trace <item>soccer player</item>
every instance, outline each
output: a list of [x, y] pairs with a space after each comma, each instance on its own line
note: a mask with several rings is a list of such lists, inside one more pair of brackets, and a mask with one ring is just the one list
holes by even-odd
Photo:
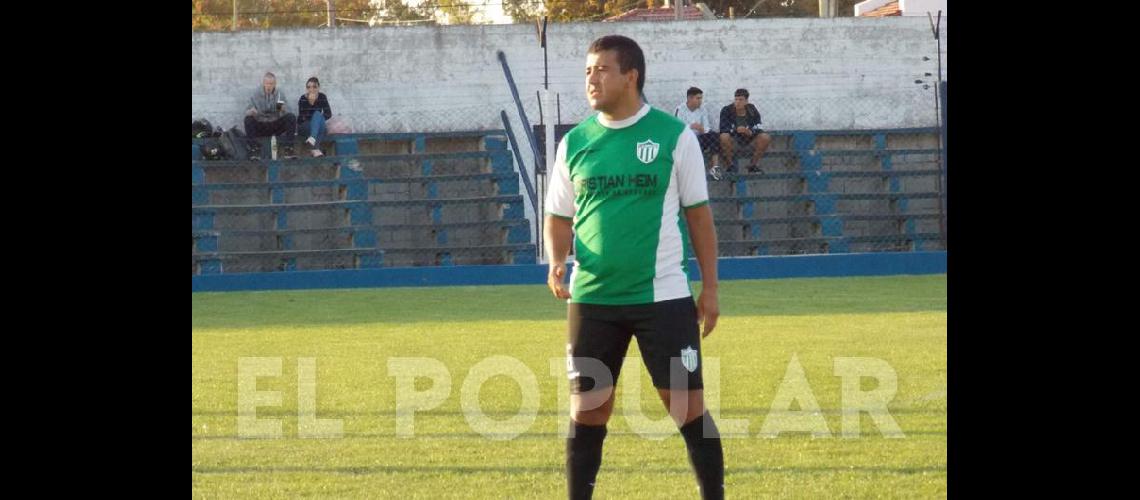
[[[636, 336], [643, 360], [661, 397], [684, 439], [703, 499], [723, 499], [723, 453], [718, 429], [704, 407], [700, 340], [714, 329], [718, 316], [717, 245], [700, 147], [696, 136], [681, 120], [641, 102], [646, 73], [644, 55], [637, 43], [627, 37], [612, 35], [599, 38], [590, 45], [586, 60], [586, 91], [589, 104], [599, 112], [570, 130], [559, 144], [545, 204], [545, 247], [549, 260], [548, 285], [555, 297], [568, 300], [568, 375], [571, 380], [571, 429], [565, 448], [569, 499], [590, 498], [601, 462], [606, 426], [613, 409], [615, 385], [631, 338]], [[702, 291], [695, 303], [689, 286], [685, 242], [690, 235], [702, 276]], [[573, 241], [577, 261], [568, 286], [564, 282], [566, 261]]]

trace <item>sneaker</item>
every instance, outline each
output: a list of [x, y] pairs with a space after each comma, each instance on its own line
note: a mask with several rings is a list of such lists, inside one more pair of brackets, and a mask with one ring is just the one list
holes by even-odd
[[710, 169], [709, 174], [713, 180], [719, 181], [723, 179], [724, 175], [723, 171], [719, 165], [715, 165]]
[[311, 154], [314, 158], [323, 156], [323, 152], [318, 148], [312, 148], [310, 152], [311, 152]]
[[282, 157], [285, 159], [296, 159], [297, 156], [292, 145], [285, 145], [281, 147], [282, 153]]
[[748, 168], [748, 172], [751, 173], [758, 173], [762, 175], [764, 174], [764, 172], [762, 168], [757, 165], [750, 165]]
[[316, 146], [316, 139], [311, 136], [305, 141], [309, 146], [314, 147]]

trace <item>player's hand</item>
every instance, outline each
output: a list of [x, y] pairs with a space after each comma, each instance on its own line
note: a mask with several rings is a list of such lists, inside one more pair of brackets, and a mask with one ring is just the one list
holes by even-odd
[[565, 264], [560, 262], [551, 262], [548, 274], [548, 286], [556, 298], [563, 299], [568, 299], [572, 296], [567, 289], [564, 278], [565, 276]]
[[256, 116], [257, 114], [258, 113], [256, 109], [252, 108], [251, 108], [246, 112], [246, 116]]
[[692, 123], [690, 126], [695, 132], [699, 134], [703, 134], [704, 132], [704, 127], [698, 122], [696, 123]]
[[702, 289], [699, 297], [697, 301], [697, 315], [698, 323], [703, 323], [702, 338], [706, 337], [712, 332], [716, 325], [719, 315], [718, 295], [716, 289]]

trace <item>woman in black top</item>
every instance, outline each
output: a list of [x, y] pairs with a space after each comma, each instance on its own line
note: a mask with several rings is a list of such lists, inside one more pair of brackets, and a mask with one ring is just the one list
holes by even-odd
[[306, 142], [311, 149], [312, 157], [324, 156], [319, 146], [327, 132], [326, 122], [332, 115], [331, 108], [325, 94], [321, 93], [319, 80], [315, 77], [311, 77], [306, 84], [306, 93], [299, 98], [297, 125], [297, 134], [302, 137], [307, 131], [308, 135]]

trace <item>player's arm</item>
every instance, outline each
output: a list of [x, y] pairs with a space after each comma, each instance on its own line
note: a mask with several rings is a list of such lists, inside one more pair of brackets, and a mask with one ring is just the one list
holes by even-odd
[[572, 220], [548, 213], [545, 217], [544, 234], [544, 244], [549, 263], [548, 280], [548, 285], [555, 297], [563, 299], [571, 297], [565, 282], [566, 261], [568, 257], [573, 237]]
[[710, 334], [715, 327], [719, 314], [717, 260], [717, 240], [711, 207], [706, 203], [702, 205], [686, 209], [685, 213], [694, 252], [697, 259], [702, 281], [701, 292], [697, 303], [699, 321], [704, 322], [703, 336]]
[[571, 296], [565, 282], [566, 263], [573, 240], [572, 220], [576, 210], [573, 189], [566, 160], [566, 137], [558, 146], [545, 201], [544, 234], [544, 247], [548, 260], [549, 267], [547, 284], [555, 297], [562, 299], [570, 298]]
[[702, 336], [706, 336], [712, 332], [716, 325], [719, 313], [717, 262], [717, 240], [712, 212], [710, 207], [702, 153], [695, 135], [690, 133], [682, 133], [678, 141], [677, 149], [674, 153], [675, 163], [674, 167], [677, 174], [680, 203], [683, 208], [694, 252], [697, 258], [702, 280], [702, 289], [697, 301], [698, 321], [704, 324]]

